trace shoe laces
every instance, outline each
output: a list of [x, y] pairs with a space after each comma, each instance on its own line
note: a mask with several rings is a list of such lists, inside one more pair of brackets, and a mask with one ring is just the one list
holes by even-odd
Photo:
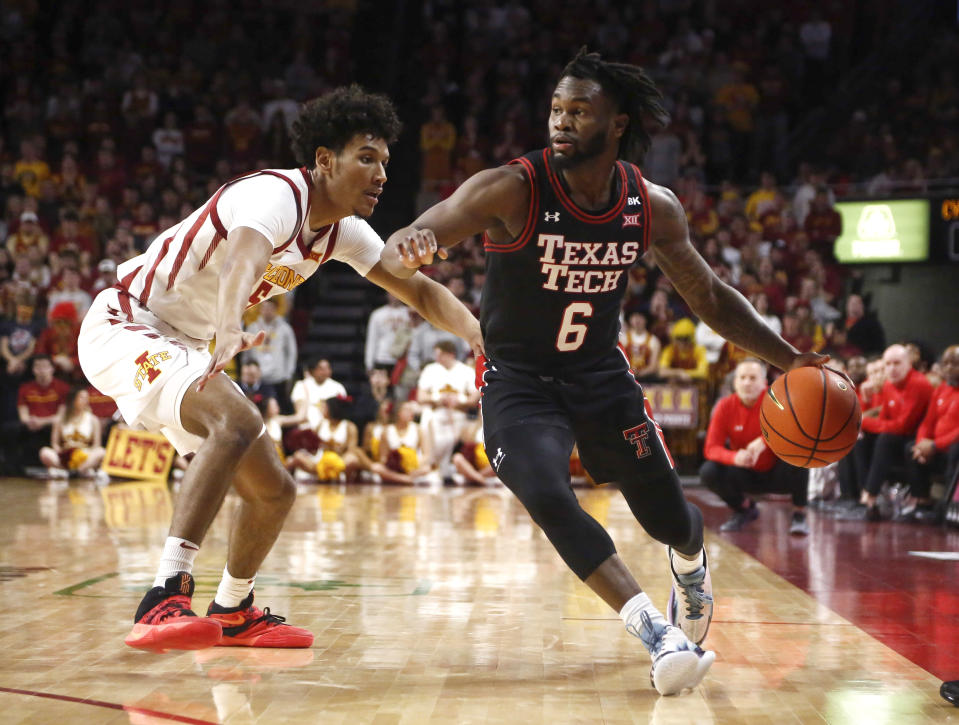
[[285, 623], [286, 619], [282, 616], [273, 614], [268, 606], [261, 610], [255, 607], [251, 607], [251, 612], [254, 616], [259, 615], [252, 623], [251, 627], [263, 623], [270, 625], [280, 625]]
[[701, 567], [690, 575], [676, 575], [675, 579], [682, 591], [686, 604], [687, 618], [696, 619], [702, 616], [702, 611], [705, 606], [712, 603], [713, 599], [711, 595], [705, 593], [703, 587], [706, 571], [705, 567]]

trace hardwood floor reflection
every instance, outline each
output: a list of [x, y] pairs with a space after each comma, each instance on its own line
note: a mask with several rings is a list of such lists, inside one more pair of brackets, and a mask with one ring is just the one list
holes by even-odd
[[[938, 698], [938, 680], [749, 555], [728, 537], [706, 534], [718, 607], [707, 644], [717, 652], [717, 662], [699, 689], [679, 697], [659, 698], [648, 682], [649, 659], [639, 642], [626, 634], [618, 617], [570, 573], [519, 505], [504, 489], [443, 489], [437, 491], [366, 487], [303, 488], [285, 529], [257, 580], [257, 603], [315, 632], [314, 648], [301, 651], [222, 649], [155, 655], [130, 649], [122, 643], [143, 590], [150, 585], [172, 505], [165, 488], [149, 484], [114, 484], [103, 490], [74, 483], [60, 491], [34, 481], [0, 480], [0, 581], [7, 615], [0, 623], [0, 719], [5, 723], [341, 723], [345, 725], [445, 723], [592, 723], [939, 722], [959, 712]], [[615, 490], [580, 490], [582, 505], [604, 525], [654, 601], [665, 607], [670, 580], [664, 550], [638, 527]], [[228, 499], [198, 556], [195, 608], [205, 610], [218, 582], [226, 546], [226, 522], [235, 501]]]

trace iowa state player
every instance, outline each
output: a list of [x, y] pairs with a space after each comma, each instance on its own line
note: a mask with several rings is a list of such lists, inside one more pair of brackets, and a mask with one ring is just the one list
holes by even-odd
[[[486, 351], [482, 405], [488, 454], [499, 476], [519, 498], [572, 570], [623, 617], [627, 630], [640, 637], [652, 656], [652, 683], [661, 694], [675, 693], [699, 683], [715, 656], [697, 647], [706, 635], [712, 611], [711, 585], [703, 549], [703, 525], [700, 511], [684, 499], [677, 474], [657, 426], [648, 416], [643, 394], [617, 347], [618, 318], [630, 268], [647, 249], [695, 312], [727, 339], [784, 369], [825, 362], [828, 358], [799, 352], [770, 330], [741, 294], [720, 281], [690, 244], [684, 209], [670, 190], [645, 182], [632, 160], [640, 157], [650, 142], [643, 122], [665, 120], [660, 94], [640, 67], [607, 62], [583, 50], [568, 64], [554, 91], [548, 125], [549, 147], [472, 177], [451, 196], [390, 237], [381, 258], [389, 271], [400, 276], [429, 261], [431, 252], [485, 230], [487, 268], [481, 315]], [[580, 507], [571, 487], [567, 461], [575, 440], [585, 467], [596, 480], [616, 482], [637, 519], [652, 537], [668, 545], [674, 582], [667, 624], [618, 556], [608, 533]]]
[[[417, 310], [435, 325], [466, 338], [477, 352], [481, 350], [479, 323], [447, 289], [421, 275], [397, 280], [378, 263], [383, 243], [366, 222], [385, 184], [389, 145], [401, 127], [389, 101], [355, 86], [336, 90], [305, 105], [293, 128], [293, 148], [302, 169], [260, 171], [223, 185], [205, 205], [155, 239], [144, 254], [119, 266], [119, 284], [99, 294], [83, 323], [79, 341], [82, 370], [98, 389], [114, 398], [127, 423], [164, 433], [180, 453], [197, 452], [182, 483], [154, 586], [142, 600], [126, 644], [147, 650], [196, 649], [218, 644], [263, 647], [309, 647], [312, 634], [252, 605], [255, 574], [274, 542], [295, 497], [295, 484], [280, 462], [260, 414], [221, 370], [236, 353], [261, 343], [264, 333], [244, 334], [240, 317], [248, 306], [297, 286], [329, 259], [339, 259]], [[197, 617], [190, 609], [194, 585], [191, 571], [199, 547], [231, 484], [242, 499], [230, 532], [228, 557], [221, 582], [206, 617]], [[217, 344], [212, 357], [207, 349], [214, 336]]]

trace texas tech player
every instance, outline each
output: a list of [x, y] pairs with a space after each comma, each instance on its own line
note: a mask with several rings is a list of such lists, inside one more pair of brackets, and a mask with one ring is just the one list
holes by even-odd
[[[483, 373], [482, 403], [487, 451], [498, 475], [520, 499], [572, 570], [623, 617], [627, 630], [639, 637], [653, 656], [652, 681], [659, 693], [675, 693], [699, 683], [715, 656], [697, 647], [706, 635], [712, 611], [711, 585], [702, 548], [702, 513], [684, 499], [676, 471], [617, 342], [619, 306], [625, 293], [627, 269], [647, 249], [696, 314], [728, 339], [783, 369], [824, 362], [827, 358], [799, 352], [771, 331], [740, 294], [719, 280], [690, 243], [683, 208], [669, 189], [646, 183], [631, 161], [640, 158], [650, 141], [643, 122], [665, 120], [660, 94], [640, 67], [607, 62], [583, 50], [566, 67], [553, 94], [548, 125], [550, 147], [472, 177], [451, 196], [390, 237], [380, 259], [397, 276], [418, 268], [432, 251], [485, 230], [487, 269], [481, 317], [488, 356]], [[575, 440], [585, 467], [597, 481], [616, 481], [636, 518], [653, 537], [669, 546], [673, 589], [666, 622], [621, 561], [606, 531], [582, 509], [571, 489], [567, 461]]]

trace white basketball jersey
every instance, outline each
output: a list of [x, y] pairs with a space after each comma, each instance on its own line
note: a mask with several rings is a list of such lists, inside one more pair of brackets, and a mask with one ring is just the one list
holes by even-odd
[[[347, 263], [363, 276], [377, 263], [384, 243], [366, 222], [356, 217], [348, 217], [314, 232], [308, 226], [311, 182], [307, 170], [302, 168], [287, 170], [265, 170], [252, 173], [223, 185], [207, 203], [181, 222], [159, 234], [143, 254], [120, 265], [117, 270], [120, 289], [159, 318], [191, 337], [206, 341], [214, 337], [220, 268], [231, 253], [227, 235], [237, 227], [248, 227], [260, 232], [273, 244], [274, 250], [266, 269], [250, 290], [249, 306], [294, 288], [315, 272], [319, 265], [333, 258]], [[120, 293], [121, 309], [129, 306], [130, 300]]]

